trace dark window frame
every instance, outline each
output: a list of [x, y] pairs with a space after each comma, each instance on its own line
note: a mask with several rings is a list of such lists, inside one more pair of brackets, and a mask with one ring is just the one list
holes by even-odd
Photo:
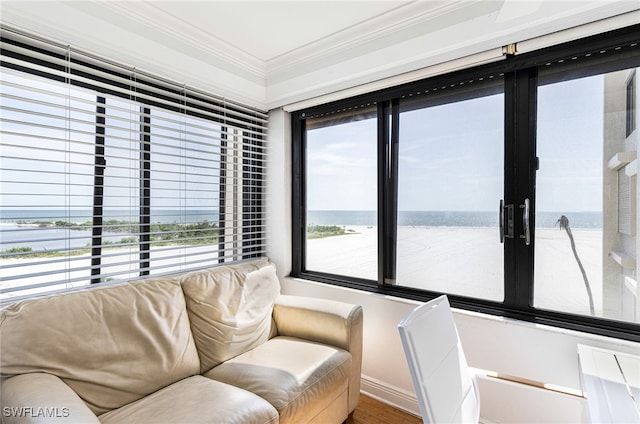
[[[388, 137], [397, 125], [398, 101], [426, 84], [443, 86], [487, 74], [503, 74], [505, 101], [505, 202], [516, 204], [528, 197], [535, 208], [535, 181], [538, 162], [536, 155], [536, 125], [537, 87], [550, 79], [556, 81], [637, 66], [640, 24], [620, 29], [524, 54], [508, 57], [501, 61], [430, 78], [298, 111], [292, 113], [292, 164], [293, 168], [292, 195], [292, 276], [329, 284], [420, 301], [429, 301], [442, 293], [389, 284], [384, 281], [395, 274], [395, 212], [397, 184], [389, 186], [386, 171], [390, 158], [385, 155], [393, 150], [393, 137]], [[310, 117], [361, 108], [371, 104], [378, 105], [378, 280], [374, 281], [308, 270], [305, 265], [306, 215], [305, 155], [306, 151], [306, 119]], [[534, 229], [531, 245], [527, 246], [517, 239], [505, 239], [504, 261], [505, 273], [505, 302], [496, 302], [455, 295], [448, 295], [454, 307], [536, 323], [640, 342], [640, 324], [533, 308], [533, 277], [535, 234]], [[557, 64], [558, 74], [550, 77], [546, 70], [543, 78], [539, 80], [539, 70], [553, 63]], [[595, 56], [609, 48], [616, 60], [602, 63]], [[523, 233], [522, 223], [516, 220], [515, 234]], [[588, 61], [570, 60], [565, 63], [564, 58], [589, 57]], [[637, 47], [630, 55], [628, 48], [617, 52], [619, 46]], [[535, 210], [531, 210], [531, 228], [535, 229]]]

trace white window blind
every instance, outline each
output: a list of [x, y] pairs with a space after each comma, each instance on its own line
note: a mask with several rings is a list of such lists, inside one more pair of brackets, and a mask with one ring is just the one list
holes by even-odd
[[4, 301], [108, 281], [174, 273], [265, 255], [264, 200], [267, 115], [263, 112], [89, 56], [66, 47], [3, 30], [0, 77], [0, 300]]

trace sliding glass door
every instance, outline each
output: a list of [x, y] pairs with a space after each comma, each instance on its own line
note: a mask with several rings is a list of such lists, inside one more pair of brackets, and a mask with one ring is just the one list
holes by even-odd
[[434, 104], [406, 103], [405, 110], [400, 113], [397, 238], [397, 285], [439, 292], [445, 292], [477, 298], [502, 301], [504, 296], [504, 273], [503, 250], [499, 234], [499, 204], [504, 188], [504, 97], [502, 93], [476, 91], [477, 97], [469, 98], [473, 91], [465, 90], [463, 97], [452, 88], [453, 93]]

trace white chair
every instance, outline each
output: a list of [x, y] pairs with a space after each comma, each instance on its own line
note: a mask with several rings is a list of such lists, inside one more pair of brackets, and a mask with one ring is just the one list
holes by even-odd
[[451, 423], [472, 422], [477, 423], [479, 419], [480, 403], [475, 377], [468, 368], [447, 297], [443, 295], [416, 308], [401, 321], [398, 328], [421, 410], [424, 423]]

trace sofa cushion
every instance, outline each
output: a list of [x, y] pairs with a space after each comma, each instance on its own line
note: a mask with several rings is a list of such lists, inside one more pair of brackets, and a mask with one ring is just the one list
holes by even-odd
[[2, 402], [2, 410], [1, 423], [7, 424], [100, 424], [98, 417], [92, 412], [74, 391], [59, 378], [50, 374], [34, 372], [36, 373], [20, 374], [2, 381], [0, 385], [0, 398]]
[[[204, 376], [239, 387], [257, 394], [271, 403], [279, 411], [281, 424], [288, 423], [308, 422], [334, 401], [340, 395], [347, 397], [346, 393], [351, 365], [351, 355], [346, 351], [339, 348], [289, 337], [275, 337], [254, 349], [236, 357], [208, 371]], [[342, 403], [342, 419], [346, 419], [348, 413], [346, 401]]]
[[180, 279], [185, 296], [193, 334], [201, 362], [201, 373], [221, 363], [265, 342], [270, 337], [272, 325], [272, 312], [274, 303], [280, 291], [280, 285], [276, 273], [275, 266], [266, 259], [261, 259], [248, 262], [193, 272], [183, 275]]
[[98, 417], [102, 424], [116, 423], [121, 424], [143, 424], [147, 423], [160, 424], [165, 423], [169, 424], [182, 423], [196, 424], [201, 423], [242, 424], [263, 424], [278, 423], [278, 413], [268, 402], [256, 395], [238, 388], [200, 376], [193, 376], [173, 384], [144, 398]]
[[17, 302], [0, 312], [0, 368], [3, 377], [35, 372], [43, 372], [58, 376], [79, 395], [96, 415], [118, 408], [186, 377], [199, 373], [199, 359], [191, 332], [183, 294], [177, 280], [169, 278], [155, 278], [121, 284], [102, 286], [75, 292]]

